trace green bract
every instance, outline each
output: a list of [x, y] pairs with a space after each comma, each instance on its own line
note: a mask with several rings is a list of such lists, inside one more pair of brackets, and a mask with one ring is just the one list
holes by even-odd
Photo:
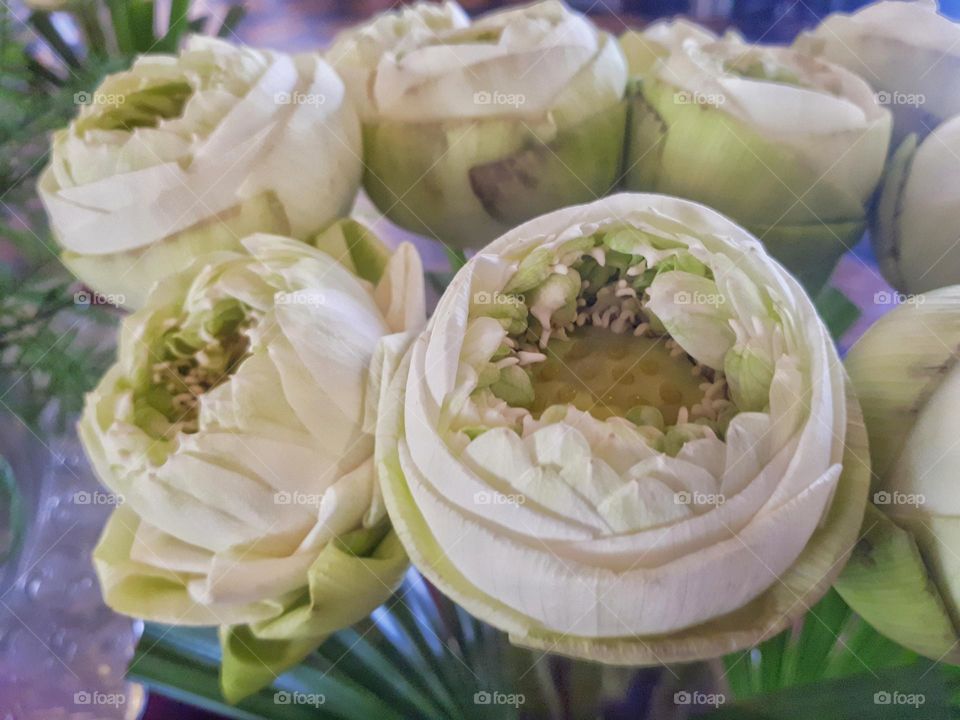
[[875, 90], [878, 101], [891, 110], [894, 120], [894, 141], [899, 144], [909, 133], [924, 136], [940, 123], [960, 113], [960, 25], [939, 14], [934, 0], [910, 1], [886, 0], [871, 4], [852, 14], [835, 13], [826, 17], [816, 29], [801, 34], [795, 42], [796, 49], [841, 65], [862, 77]]
[[317, 645], [324, 636], [365, 616], [391, 593], [408, 563], [383, 511], [374, 477], [372, 398], [378, 397], [381, 339], [388, 335], [391, 348], [402, 341], [402, 332], [422, 326], [424, 311], [422, 271], [415, 251], [406, 244], [384, 263], [385, 249], [366, 231], [349, 222], [337, 225], [317, 242], [333, 256], [291, 239], [259, 234], [242, 240], [242, 252], [215, 252], [158, 284], [142, 309], [124, 320], [117, 362], [88, 398], [78, 433], [100, 478], [120, 499], [95, 551], [94, 561], [107, 605], [120, 612], [167, 624], [222, 625], [224, 693], [232, 700], [256, 690]]
[[957, 229], [960, 222], [960, 118], [952, 118], [938, 127], [918, 145], [915, 136], [908, 136], [892, 156], [873, 218], [871, 235], [882, 272], [888, 281], [899, 290], [906, 293], [920, 293], [960, 282], [960, 247]]
[[344, 100], [344, 85], [331, 67], [316, 55], [293, 56], [231, 45], [223, 41], [196, 36], [179, 56], [150, 55], [139, 58], [129, 71], [108, 76], [95, 91], [76, 95], [83, 105], [75, 121], [53, 136], [50, 164], [41, 177], [38, 187], [66, 265], [94, 290], [117, 297], [128, 307], [140, 307], [154, 282], [183, 269], [204, 252], [242, 249], [240, 239], [253, 232], [274, 232], [306, 240], [350, 209], [361, 177], [361, 134], [355, 111]]
[[960, 285], [913, 297], [876, 322], [850, 351], [845, 364], [862, 407], [869, 437], [874, 479], [871, 487], [873, 506], [864, 521], [864, 535], [836, 587], [847, 602], [879, 630], [903, 645], [934, 659], [960, 664], [960, 502], [956, 487], [956, 470], [960, 458], [956, 432], [960, 418], [960, 371], [957, 364], [957, 349], [960, 345]]
[[824, 284], [841, 254], [858, 241], [866, 224], [866, 206], [881, 176], [890, 141], [890, 113], [878, 105], [869, 86], [846, 69], [782, 48], [745, 45], [734, 37], [710, 42], [685, 24], [663, 25], [625, 39], [634, 71], [640, 73], [632, 99], [625, 179], [627, 189], [662, 192], [703, 202], [730, 216], [758, 236], [770, 251], [812, 291]]
[[347, 78], [364, 126], [365, 189], [381, 211], [400, 225], [459, 247], [479, 247], [513, 226], [537, 214], [607, 193], [619, 177], [626, 113], [623, 100], [627, 77], [625, 59], [614, 39], [559, 2], [550, 0], [529, 6], [490, 14], [471, 22], [453, 2], [441, 8], [426, 3], [379, 17], [338, 37], [325, 57]]
[[655, 664], [715, 656], [757, 643], [788, 625], [827, 589], [856, 540], [866, 502], [869, 468], [859, 408], [847, 399], [844, 374], [831, 341], [803, 289], [743, 229], [703, 206], [666, 196], [625, 194], [544, 215], [509, 232], [470, 260], [446, 290], [430, 323], [404, 356], [389, 354], [397, 370], [381, 400], [376, 455], [385, 503], [398, 534], [419, 571], [473, 614], [509, 632], [515, 643], [610, 663]]

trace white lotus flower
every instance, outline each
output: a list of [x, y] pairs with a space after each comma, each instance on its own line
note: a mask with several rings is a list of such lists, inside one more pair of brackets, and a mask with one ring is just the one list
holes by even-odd
[[459, 247], [480, 246], [515, 224], [539, 213], [607, 193], [619, 176], [625, 117], [626, 61], [613, 38], [556, 0], [487, 14], [470, 23], [453, 2], [440, 7], [424, 3], [376, 19], [337, 38], [325, 57], [346, 77], [364, 81], [349, 83], [364, 125], [365, 188], [380, 210], [400, 225]]
[[939, 126], [918, 145], [915, 136], [910, 136], [904, 141], [890, 160], [887, 173], [873, 219], [871, 235], [883, 274], [890, 283], [902, 292], [914, 294], [960, 283], [960, 163], [960, 118], [954, 118]]
[[868, 84], [844, 68], [781, 47], [748, 46], [734, 36], [711, 42], [684, 23], [655, 27], [646, 41], [656, 59], [632, 59], [642, 81], [634, 94], [625, 180], [627, 189], [661, 192], [702, 202], [730, 216], [760, 238], [771, 252], [812, 291], [825, 283], [839, 256], [858, 241], [865, 228], [868, 202], [881, 177], [889, 145], [891, 122], [889, 111], [879, 105]]
[[845, 364], [863, 410], [869, 436], [873, 473], [871, 504], [864, 522], [864, 535], [836, 587], [845, 600], [874, 627], [900, 643], [936, 661], [960, 664], [960, 501], [956, 489], [956, 470], [960, 457], [956, 428], [960, 425], [960, 374], [956, 349], [960, 344], [960, 286], [952, 286], [914, 297], [877, 321], [851, 349]]
[[664, 663], [718, 655], [755, 644], [783, 629], [826, 590], [856, 540], [870, 479], [859, 408], [847, 399], [844, 374], [832, 342], [803, 290], [746, 231], [704, 206], [666, 196], [625, 194], [541, 216], [504, 235], [469, 261], [448, 287], [430, 323], [404, 357], [381, 403], [376, 452], [384, 497], [392, 520], [414, 564], [443, 591], [478, 617], [507, 631], [516, 643], [612, 663]]
[[354, 110], [344, 102], [344, 83], [318, 55], [293, 56], [232, 45], [221, 40], [192, 36], [180, 56], [149, 55], [139, 58], [130, 70], [110, 76], [92, 93], [78, 93], [77, 102], [85, 103], [70, 126], [54, 134], [49, 165], [41, 177], [38, 187], [66, 265], [82, 280], [102, 293], [124, 296], [128, 307], [141, 306], [153, 282], [182, 269], [203, 252], [241, 249], [240, 239], [253, 232], [272, 232], [307, 240], [350, 209], [361, 177], [360, 130]]
[[895, 126], [894, 139], [897, 143], [911, 133], [926, 135], [938, 124], [960, 113], [960, 25], [938, 13], [936, 2], [923, 0], [904, 2], [897, 0], [886, 0], [868, 5], [852, 14], [835, 13], [828, 16], [814, 30], [800, 34], [795, 43], [795, 48], [839, 64], [858, 74], [876, 90], [878, 99], [893, 112]]
[[[117, 611], [155, 621], [189, 625], [245, 625], [255, 639], [294, 643], [283, 657], [285, 666], [297, 661], [327, 634], [361, 619], [388, 596], [407, 564], [375, 493], [371, 399], [376, 397], [377, 372], [370, 369], [381, 337], [422, 326], [424, 313], [422, 270], [413, 246], [403, 245], [385, 264], [381, 245], [366, 232], [349, 223], [329, 231], [320, 246], [344, 251], [334, 257], [291, 239], [259, 234], [242, 240], [243, 252], [215, 252], [157, 285], [144, 308], [123, 321], [118, 360], [89, 398], [78, 431], [100, 480], [124, 500], [109, 520], [93, 556], [106, 602]], [[225, 690], [233, 698], [251, 691], [250, 672], [231, 653], [226, 633]], [[274, 678], [262, 657], [251, 672], [263, 683]]]

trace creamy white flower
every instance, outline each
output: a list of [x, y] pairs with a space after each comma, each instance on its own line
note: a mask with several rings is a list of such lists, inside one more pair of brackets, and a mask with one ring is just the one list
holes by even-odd
[[873, 474], [871, 505], [864, 523], [864, 537], [836, 585], [843, 598], [874, 627], [900, 643], [938, 662], [960, 663], [960, 504], [956, 490], [956, 468], [960, 458], [956, 429], [960, 421], [960, 370], [955, 349], [960, 345], [960, 286], [951, 286], [911, 298], [876, 322], [853, 347], [844, 363], [863, 409], [869, 437]]
[[748, 233], [713, 211], [686, 201], [656, 195], [620, 195], [542, 216], [508, 233], [471, 259], [446, 291], [428, 327], [410, 348], [383, 399], [376, 450], [383, 491], [392, 520], [415, 565], [434, 583], [477, 616], [507, 631], [519, 643], [609, 662], [666, 662], [715, 655], [750, 645], [778, 631], [825, 591], [857, 536], [869, 479], [856, 404], [847, 405], [844, 374], [831, 340], [802, 289]]
[[[165, 623], [196, 625], [251, 624], [272, 639], [313, 639], [358, 619], [382, 601], [406, 566], [376, 497], [369, 393], [377, 394], [371, 365], [382, 337], [421, 326], [424, 312], [421, 265], [411, 245], [402, 246], [385, 265], [367, 262], [361, 274], [383, 275], [375, 287], [333, 257], [292, 239], [256, 234], [243, 240], [243, 252], [213, 253], [157, 285], [144, 308], [123, 321], [118, 360], [89, 398], [78, 431], [101, 481], [124, 499], [109, 521], [93, 557], [108, 605], [121, 612]], [[304, 615], [303, 604], [321, 606]]]
[[925, 135], [941, 122], [960, 113], [960, 25], [939, 14], [935, 1], [902, 2], [898, 0], [885, 0], [867, 6], [852, 14], [837, 13], [827, 16], [815, 30], [800, 34], [795, 43], [795, 48], [839, 64], [858, 74], [876, 90], [878, 99], [893, 112], [895, 123], [895, 141], [912, 132]]
[[940, 125], [917, 146], [916, 138], [911, 137], [904, 141], [891, 159], [874, 218], [871, 235], [884, 276], [896, 288], [905, 293], [920, 293], [960, 283], [960, 153], [960, 118], [954, 118]]
[[400, 225], [457, 246], [479, 246], [515, 224], [540, 212], [605, 194], [617, 179], [625, 119], [623, 101], [627, 75], [625, 59], [615, 40], [557, 0], [487, 14], [468, 24], [458, 7], [450, 3], [440, 7], [422, 3], [404, 11], [380, 17], [339, 37], [325, 56], [345, 76], [364, 80], [350, 84], [364, 123], [365, 187], [378, 207]]
[[377, 75], [377, 69], [385, 57], [401, 56], [433, 41], [446, 31], [465, 28], [469, 25], [469, 17], [457, 3], [449, 0], [441, 4], [432, 2], [419, 2], [382, 13], [369, 22], [341, 32], [326, 53], [326, 58], [337, 70], [344, 79], [348, 93], [355, 102], [362, 118], [369, 118], [377, 112], [370, 89]]
[[[878, 104], [868, 84], [844, 68], [784, 48], [746, 45], [734, 36], [708, 43], [679, 25], [660, 30], [651, 37], [665, 50], [645, 73], [635, 100], [625, 185], [630, 189], [662, 192], [706, 203], [743, 224], [764, 241], [770, 251], [811, 288], [826, 281], [837, 258], [860, 238], [865, 226], [866, 206], [882, 174], [890, 137], [890, 113]], [[670, 31], [679, 36], [670, 41]]]
[[305, 240], [348, 211], [358, 189], [362, 168], [359, 124], [354, 111], [344, 100], [344, 83], [318, 55], [297, 56], [236, 46], [220, 40], [193, 36], [180, 56], [149, 55], [139, 58], [130, 70], [110, 76], [92, 93], [78, 93], [78, 102], [84, 103], [75, 121], [54, 135], [50, 162], [38, 186], [66, 264], [97, 291], [125, 296], [127, 306], [140, 306], [153, 282], [186, 266], [201, 252], [240, 248], [240, 238], [257, 231], [275, 232]]

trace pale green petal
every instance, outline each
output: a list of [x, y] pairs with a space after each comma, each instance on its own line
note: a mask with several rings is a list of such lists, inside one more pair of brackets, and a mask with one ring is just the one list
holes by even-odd
[[309, 589], [274, 618], [249, 625], [221, 628], [220, 635], [223, 658], [221, 669], [221, 687], [226, 699], [233, 704], [273, 682], [277, 676], [298, 663], [330, 634], [358, 622], [387, 600], [399, 584], [408, 565], [408, 560], [395, 534], [391, 531], [385, 535], [382, 527], [353, 533], [325, 547], [308, 570]]
[[361, 223], [348, 218], [336, 222], [314, 238], [312, 244], [344, 265], [354, 274], [372, 283], [378, 283], [390, 257], [390, 251], [371, 230]]
[[677, 343], [699, 362], [713, 368], [722, 368], [727, 351], [733, 346], [735, 334], [729, 323], [731, 315], [726, 298], [719, 290], [713, 280], [678, 271], [659, 273], [648, 291], [650, 296], [648, 306], [666, 328]]
[[960, 634], [945, 607], [944, 600], [930, 576], [930, 571], [912, 535], [895, 524], [872, 505], [868, 503], [863, 533], [847, 565], [835, 584], [837, 591], [854, 610], [883, 634], [927, 657], [954, 662], [960, 661], [960, 652], [957, 648]]

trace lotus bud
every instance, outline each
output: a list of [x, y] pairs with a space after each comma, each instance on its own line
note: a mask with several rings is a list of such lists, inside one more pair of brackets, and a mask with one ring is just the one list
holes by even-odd
[[349, 211], [359, 186], [361, 171], [361, 136], [355, 111], [345, 102], [343, 82], [318, 55], [293, 56], [232, 45], [222, 40], [194, 36], [178, 56], [146, 55], [136, 60], [130, 70], [108, 76], [95, 91], [75, 96], [84, 105], [68, 127], [54, 134], [49, 164], [37, 185], [66, 266], [94, 290], [119, 297], [128, 308], [140, 307], [153, 283], [188, 266], [198, 255], [223, 250], [243, 250], [240, 239], [254, 232], [278, 233], [306, 241]]
[[871, 497], [872, 502], [864, 522], [864, 534], [836, 586], [843, 598], [876, 629], [905, 646], [935, 660], [960, 664], [960, 506], [956, 489], [956, 470], [960, 457], [956, 432], [960, 419], [960, 372], [956, 361], [960, 342], [960, 286], [952, 286], [912, 298], [878, 320], [850, 350], [845, 365], [863, 408], [874, 472]]
[[879, 102], [891, 110], [894, 120], [893, 142], [897, 145], [911, 133], [923, 137], [941, 123], [960, 113], [960, 25], [939, 13], [935, 0], [900, 1], [884, 0], [866, 6], [852, 14], [837, 13], [827, 16], [814, 30], [802, 33], [795, 42], [796, 49], [840, 65], [862, 77], [875, 91]]
[[[879, 105], [869, 85], [847, 69], [780, 47], [746, 45], [734, 35], [712, 41], [686, 23], [659, 24], [639, 36], [631, 35], [626, 39], [638, 77], [632, 97], [625, 181], [626, 189], [659, 192], [702, 202], [727, 215], [759, 237], [769, 251], [812, 292], [824, 285], [840, 256], [857, 242], [865, 229], [868, 203], [882, 175], [890, 139], [890, 111]], [[630, 49], [643, 41], [651, 48], [648, 57]]]
[[455, 247], [480, 247], [511, 227], [539, 213], [606, 194], [619, 179], [625, 123], [626, 62], [615, 40], [559, 1], [547, 0], [527, 6], [494, 12], [470, 22], [456, 4], [421, 3], [380, 16], [337, 37], [325, 57], [345, 76], [363, 80], [347, 84], [361, 113], [364, 134], [365, 190], [381, 211], [397, 224]]
[[342, 262], [297, 240], [258, 234], [242, 240], [242, 250], [209, 254], [157, 284], [143, 308], [124, 320], [116, 363], [88, 398], [78, 431], [100, 480], [124, 500], [109, 518], [93, 557], [106, 603], [116, 611], [159, 623], [220, 626], [224, 649], [223, 692], [234, 701], [262, 687], [317, 646], [328, 634], [360, 620], [386, 599], [407, 568], [407, 560], [385, 514], [374, 477], [373, 438], [381, 374], [402, 345], [405, 332], [423, 327], [424, 315], [422, 268], [413, 247], [405, 244], [382, 265], [370, 232], [341, 226], [317, 243], [328, 248], [350, 237]]
[[[832, 342], [804, 291], [745, 230], [708, 208], [668, 196], [622, 194], [544, 215], [514, 229], [471, 258], [444, 293], [430, 324], [409, 347], [381, 398], [375, 451], [383, 496], [396, 530], [415, 565], [435, 586], [482, 620], [508, 632], [516, 644], [613, 664], [660, 664], [712, 657], [753, 645], [787, 626], [828, 589], [857, 539], [870, 482], [865, 433]], [[513, 294], [527, 321], [512, 327], [497, 321], [475, 300]]]
[[902, 293], [915, 294], [960, 283], [960, 247], [956, 209], [960, 204], [960, 119], [953, 118], [939, 126], [918, 145], [915, 136], [908, 136], [891, 158], [885, 180], [873, 215], [871, 236], [883, 276]]

